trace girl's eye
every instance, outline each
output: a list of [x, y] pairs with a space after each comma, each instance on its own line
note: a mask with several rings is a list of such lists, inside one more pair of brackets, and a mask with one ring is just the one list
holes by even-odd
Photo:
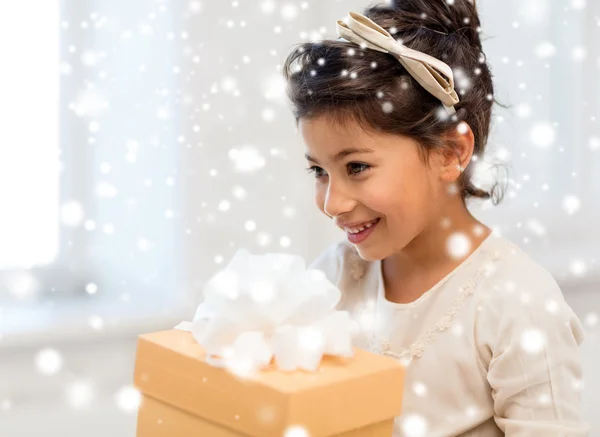
[[348, 167], [351, 168], [354, 166], [355, 169], [358, 168], [360, 169], [357, 171], [350, 170], [350, 174], [353, 175], [357, 175], [369, 169], [370, 167], [369, 165], [360, 163], [350, 163], [349, 162]]
[[[348, 163], [348, 172], [351, 176], [355, 176], [360, 174], [369, 169], [370, 167], [369, 165], [360, 163]], [[324, 176], [323, 169], [317, 166], [313, 166], [306, 169], [310, 173], [315, 172], [315, 178], [319, 179]]]
[[319, 173], [323, 171], [323, 169], [317, 166], [313, 166], [306, 169], [308, 173], [312, 173], [313, 171], [315, 174], [315, 178], [319, 179], [319, 178], [323, 176], [323, 175]]

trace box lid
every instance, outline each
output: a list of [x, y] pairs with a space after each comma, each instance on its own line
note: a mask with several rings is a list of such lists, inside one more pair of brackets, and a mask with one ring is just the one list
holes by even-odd
[[253, 437], [281, 437], [290, 426], [303, 426], [311, 437], [326, 437], [392, 418], [400, 414], [402, 401], [404, 367], [393, 359], [355, 348], [355, 357], [348, 359], [325, 356], [317, 372], [296, 371], [286, 372], [270, 369], [257, 372], [252, 378], [242, 378], [224, 369], [211, 366], [205, 362], [205, 352], [188, 331], [169, 330], [141, 335], [138, 339], [134, 384], [143, 393], [207, 420]]

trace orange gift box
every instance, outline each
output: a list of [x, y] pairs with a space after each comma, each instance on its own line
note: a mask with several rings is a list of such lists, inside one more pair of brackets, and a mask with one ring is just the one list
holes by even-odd
[[[137, 437], [293, 437], [297, 436], [318, 437], [392, 437], [394, 417], [400, 414], [402, 402], [404, 367], [395, 360], [356, 348], [354, 358], [324, 356], [319, 369], [314, 372], [303, 371], [283, 372], [272, 366], [244, 379], [223, 368], [213, 366], [205, 362], [205, 352], [189, 332], [174, 329], [141, 335], [138, 339], [134, 378], [134, 385], [142, 394], [137, 421]], [[306, 432], [290, 432], [295, 427], [300, 427]]]

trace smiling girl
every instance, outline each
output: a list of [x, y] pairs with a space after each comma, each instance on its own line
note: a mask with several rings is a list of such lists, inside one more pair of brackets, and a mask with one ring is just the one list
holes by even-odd
[[567, 304], [554, 278], [516, 245], [476, 219], [467, 208], [469, 198], [488, 199], [497, 205], [503, 194], [497, 185], [487, 192], [472, 182], [472, 162], [483, 157], [490, 127], [494, 94], [492, 78], [480, 41], [480, 23], [475, 4], [468, 0], [403, 0], [388, 6], [375, 6], [337, 23], [339, 39], [301, 44], [286, 60], [284, 71], [298, 127], [305, 144], [308, 168], [315, 178], [315, 200], [319, 209], [347, 234], [347, 239], [329, 247], [310, 266], [321, 269], [343, 294], [338, 308], [350, 311], [362, 327], [356, 345], [399, 359], [407, 366], [403, 412], [396, 422], [395, 436], [585, 436], [589, 429], [580, 416], [581, 367], [578, 348], [584, 334], [579, 320]]

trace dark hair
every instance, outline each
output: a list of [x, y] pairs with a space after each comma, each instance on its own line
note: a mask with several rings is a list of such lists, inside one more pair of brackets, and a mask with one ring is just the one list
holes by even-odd
[[[283, 70], [296, 121], [303, 117], [311, 119], [325, 114], [332, 122], [342, 124], [349, 119], [383, 132], [408, 136], [420, 143], [420, 157], [428, 163], [429, 151], [452, 146], [449, 141], [444, 141], [442, 135], [463, 121], [470, 126], [474, 134], [474, 159], [482, 158], [489, 132], [494, 94], [492, 75], [483, 52], [480, 37], [480, 22], [474, 0], [397, 0], [390, 5], [370, 6], [363, 14], [385, 29], [407, 47], [426, 53], [448, 64], [454, 72], [455, 86], [460, 102], [455, 105], [456, 115], [448, 116], [440, 101], [421, 87], [395, 57], [342, 40], [330, 40], [302, 43], [287, 57]], [[490, 191], [484, 191], [471, 183], [472, 166], [468, 166], [459, 179], [460, 193], [463, 201], [469, 197], [491, 199], [494, 204], [499, 203], [504, 194], [496, 182]]]

